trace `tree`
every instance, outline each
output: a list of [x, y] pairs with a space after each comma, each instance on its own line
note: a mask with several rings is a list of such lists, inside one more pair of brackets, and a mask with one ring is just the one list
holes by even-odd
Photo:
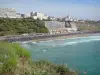
[[1, 33], [0, 34], [1, 35], [7, 35], [12, 34], [10, 35], [17, 34], [30, 33], [35, 33], [33, 32], [42, 33], [47, 33], [48, 29], [45, 27], [45, 23], [38, 19], [39, 20], [35, 20], [31, 18], [26, 18], [18, 19], [4, 18], [0, 18], [0, 32], [3, 32]]

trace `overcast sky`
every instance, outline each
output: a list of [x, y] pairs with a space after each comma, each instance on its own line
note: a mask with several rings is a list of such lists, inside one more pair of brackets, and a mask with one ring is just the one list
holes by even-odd
[[48, 15], [57, 17], [61, 17], [65, 16], [70, 15], [76, 18], [83, 19], [89, 19], [96, 20], [100, 20], [100, 0], [0, 0], [0, 7], [5, 8], [5, 7], [8, 8], [14, 8], [18, 11], [16, 12], [22, 13], [26, 13], [28, 14], [32, 11], [42, 12]]

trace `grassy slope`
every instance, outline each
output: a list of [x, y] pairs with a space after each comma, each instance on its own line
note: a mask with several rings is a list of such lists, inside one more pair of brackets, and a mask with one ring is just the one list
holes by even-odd
[[64, 66], [66, 65], [58, 65], [51, 63], [47, 61], [32, 61], [30, 55], [30, 53], [26, 50], [25, 49], [20, 47], [18, 44], [3, 42], [1, 42], [0, 45], [0, 75], [77, 75], [76, 73], [69, 70], [70, 69]]

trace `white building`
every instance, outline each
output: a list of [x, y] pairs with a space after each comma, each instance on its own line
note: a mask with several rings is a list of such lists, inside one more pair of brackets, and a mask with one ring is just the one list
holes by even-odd
[[78, 19], [74, 19], [73, 21], [78, 22]]
[[36, 16], [31, 17], [36, 20], [37, 19], [39, 18]]
[[57, 18], [49, 16], [49, 18], [48, 16], [49, 20], [56, 21], [57, 19]]
[[36, 13], [32, 12], [30, 13], [32, 14], [30, 14], [32, 18], [37, 19], [44, 20], [48, 19], [48, 16], [40, 12], [34, 12]]
[[20, 13], [16, 13], [16, 18], [22, 18]]
[[16, 10], [13, 8], [0, 8], [0, 17], [5, 18], [16, 18]]
[[64, 21], [73, 21], [75, 19], [71, 18], [68, 14], [68, 16], [63, 18]]
[[77, 20], [80, 22], [86, 22], [83, 20]]

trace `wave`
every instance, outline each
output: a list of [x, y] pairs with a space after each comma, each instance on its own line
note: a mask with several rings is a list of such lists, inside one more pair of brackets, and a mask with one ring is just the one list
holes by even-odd
[[47, 42], [51, 42], [55, 40], [47, 40], [49, 41], [44, 41]]
[[24, 41], [26, 42], [19, 42], [22, 44], [26, 44], [28, 42]]
[[48, 50], [43, 50], [43, 52], [46, 52]]
[[65, 41], [60, 43], [56, 42], [53, 43], [52, 41], [50, 45], [50, 42], [49, 44], [45, 42], [45, 44], [41, 44], [46, 46], [48, 45], [49, 47], [49, 45], [53, 47], [62, 46], [73, 45], [81, 43], [90, 42], [96, 41], [100, 41], [100, 38], [88, 38], [84, 39], [80, 38], [82, 39], [70, 40], [71, 41], [67, 40]]
[[37, 43], [38, 42], [31, 42], [33, 41], [27, 42], [21, 42], [21, 44], [24, 44], [22, 45], [27, 44], [31, 43], [32, 45], [36, 44], [34, 45], [45, 46], [50, 46], [55, 47], [60, 46], [73, 45], [86, 42], [99, 41], [100, 40], [100, 36], [88, 36], [86, 37], [78, 37], [74, 38], [62, 39], [58, 39], [54, 40], [56, 39], [53, 40], [41, 41]]
[[96, 41], [100, 41], [100, 38], [96, 39], [88, 39], [78, 40], [71, 42], [67, 42], [63, 44], [63, 46], [76, 44], [88, 42]]
[[58, 42], [60, 43], [56, 42], [50, 42], [48, 43], [46, 42], [39, 44], [36, 45], [44, 46], [48, 46], [57, 47], [62, 46], [73, 45], [81, 43], [89, 42], [96, 41], [100, 41], [100, 38], [95, 39], [95, 38], [92, 39], [90, 38], [86, 39], [82, 39], [70, 40], [71, 41], [67, 40], [63, 42]]
[[36, 44], [36, 42], [31, 42], [32, 44]]

